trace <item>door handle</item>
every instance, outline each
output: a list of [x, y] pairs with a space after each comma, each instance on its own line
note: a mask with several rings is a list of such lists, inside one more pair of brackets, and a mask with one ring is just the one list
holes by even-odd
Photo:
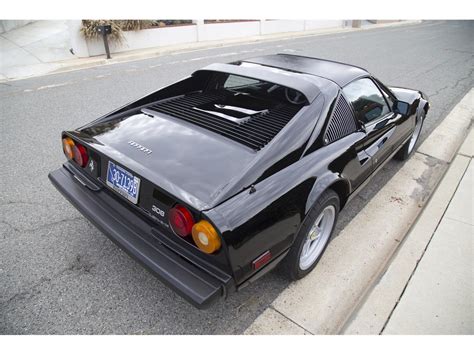
[[384, 137], [377, 145], [378, 148], [380, 149], [385, 143], [388, 139], [387, 137]]
[[357, 153], [358, 159], [361, 166], [365, 165], [371, 158], [371, 156], [364, 150]]

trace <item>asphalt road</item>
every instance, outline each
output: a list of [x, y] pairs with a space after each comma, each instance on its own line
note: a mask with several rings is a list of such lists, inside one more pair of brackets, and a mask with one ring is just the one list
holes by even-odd
[[[47, 178], [48, 172], [60, 166], [64, 159], [60, 142], [60, 131], [77, 127], [129, 101], [181, 78], [198, 68], [214, 62], [227, 62], [251, 56], [283, 52], [328, 58], [363, 66], [387, 84], [422, 89], [430, 98], [432, 107], [423, 129], [422, 138], [426, 137], [473, 85], [474, 22], [452, 22], [442, 21], [356, 32], [248, 44], [172, 54], [156, 58], [28, 79], [0, 84], [0, 159], [1, 163], [0, 224], [0, 333], [126, 333], [187, 334], [241, 333], [289, 283], [276, 270], [240, 292], [204, 311], [198, 311], [178, 297], [119, 249], [80, 215], [52, 186]], [[402, 165], [391, 161], [341, 214], [338, 230], [342, 228]]]

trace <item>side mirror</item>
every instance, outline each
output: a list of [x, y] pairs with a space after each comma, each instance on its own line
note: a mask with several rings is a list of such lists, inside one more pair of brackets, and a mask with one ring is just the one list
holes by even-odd
[[398, 100], [394, 102], [393, 108], [394, 112], [398, 113], [404, 116], [408, 115], [409, 113], [410, 105], [407, 103], [402, 101], [398, 101]]

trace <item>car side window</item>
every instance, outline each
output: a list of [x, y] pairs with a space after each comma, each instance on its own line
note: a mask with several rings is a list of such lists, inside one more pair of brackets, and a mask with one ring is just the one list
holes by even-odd
[[380, 82], [376, 81], [377, 84], [384, 97], [390, 108], [393, 107], [394, 102], [392, 98], [385, 87], [383, 85], [382, 86]]
[[390, 110], [382, 94], [373, 81], [368, 78], [364, 78], [355, 81], [344, 87], [343, 91], [345, 95], [352, 104], [357, 118], [360, 121], [364, 123], [368, 123], [387, 114]]

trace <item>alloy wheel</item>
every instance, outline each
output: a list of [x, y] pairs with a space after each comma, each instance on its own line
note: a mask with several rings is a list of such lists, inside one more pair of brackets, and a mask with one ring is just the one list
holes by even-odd
[[299, 266], [301, 270], [305, 270], [311, 267], [321, 254], [330, 237], [335, 220], [336, 213], [335, 206], [329, 205], [319, 214], [309, 232], [303, 245], [300, 256]]

